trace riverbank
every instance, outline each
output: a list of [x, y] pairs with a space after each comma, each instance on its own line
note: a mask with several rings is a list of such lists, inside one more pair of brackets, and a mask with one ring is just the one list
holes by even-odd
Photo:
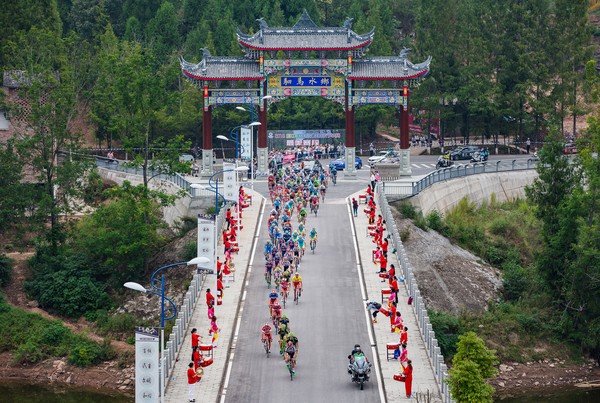
[[525, 396], [551, 394], [556, 393], [580, 383], [600, 380], [600, 368], [594, 365], [594, 360], [578, 365], [569, 365], [559, 360], [545, 360], [536, 362], [500, 364], [497, 378], [490, 379], [490, 383], [496, 390], [496, 398], [509, 398]]
[[116, 393], [126, 396], [133, 396], [135, 385], [134, 367], [130, 365], [121, 368], [118, 361], [109, 361], [87, 369], [67, 364], [66, 359], [50, 359], [34, 364], [23, 365], [19, 364], [13, 364], [11, 352], [2, 352], [0, 356], [0, 382], [19, 382], [28, 384], [49, 385], [61, 385], [67, 387], [75, 387], [101, 391], [105, 393]]

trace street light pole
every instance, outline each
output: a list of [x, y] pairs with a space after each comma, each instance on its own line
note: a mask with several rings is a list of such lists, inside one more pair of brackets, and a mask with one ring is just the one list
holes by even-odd
[[[132, 282], [126, 282], [124, 286], [135, 291], [147, 293], [159, 296], [161, 299], [160, 330], [160, 353], [161, 383], [161, 402], [164, 403], [165, 387], [165, 377], [166, 379], [164, 360], [164, 333], [165, 321], [175, 318], [177, 314], [177, 309], [176, 305], [172, 300], [165, 296], [165, 283], [164, 274], [161, 274], [161, 282], [159, 288], [155, 283], [155, 276], [161, 271], [171, 267], [182, 265], [196, 265], [208, 263], [210, 260], [205, 257], [197, 257], [187, 262], [179, 262], [158, 268], [152, 275], [150, 281], [151, 286], [160, 292], [147, 289], [138, 283]], [[173, 312], [167, 319], [165, 316], [165, 299], [171, 304], [170, 310]]]

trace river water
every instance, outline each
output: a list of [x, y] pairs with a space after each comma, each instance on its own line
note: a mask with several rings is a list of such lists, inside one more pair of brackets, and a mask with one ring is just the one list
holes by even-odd
[[64, 388], [58, 387], [54, 388], [20, 383], [0, 383], [0, 401], [3, 403], [83, 403], [133, 403], [136, 399], [123, 395], [111, 395], [83, 389]]
[[495, 402], [500, 403], [600, 403], [600, 388], [593, 389], [591, 390], [587, 389], [573, 388], [575, 389], [562, 390], [557, 393], [553, 393], [540, 396], [533, 395], [504, 399], [496, 399]]
[[[0, 383], [0, 402], [5, 403], [125, 403], [133, 403], [135, 399], [124, 395], [105, 394], [89, 390], [57, 387], [51, 388], [37, 385], [33, 385], [18, 383]], [[600, 389], [589, 390], [579, 389], [572, 389], [570, 390], [562, 390], [561, 392], [539, 396], [534, 395], [503, 399], [496, 399], [495, 402], [500, 403], [600, 403]]]

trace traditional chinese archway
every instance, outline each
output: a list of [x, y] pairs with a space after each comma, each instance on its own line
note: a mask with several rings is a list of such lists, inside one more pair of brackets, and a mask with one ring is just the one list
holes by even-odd
[[[295, 96], [318, 96], [338, 102], [344, 107], [346, 118], [346, 176], [355, 176], [355, 147], [354, 116], [357, 107], [372, 104], [385, 104], [394, 106], [400, 110], [400, 146], [401, 152], [400, 175], [411, 176], [409, 145], [409, 113], [408, 109], [409, 89], [428, 74], [431, 57], [419, 64], [412, 64], [407, 57], [408, 49], [403, 49], [398, 56], [365, 58], [365, 54], [374, 37], [374, 30], [361, 36], [352, 30], [352, 19], [347, 19], [341, 27], [318, 27], [305, 11], [292, 28], [272, 28], [261, 18], [259, 31], [253, 35], [247, 35], [237, 30], [238, 41], [245, 53], [245, 57], [227, 57], [213, 56], [205, 49], [202, 62], [195, 64], [188, 63], [182, 57], [181, 62], [183, 74], [203, 89], [203, 116], [202, 175], [210, 175], [213, 170], [212, 121], [212, 108], [221, 105], [244, 105], [257, 108], [260, 122], [257, 145], [258, 173], [268, 172], [267, 125], [267, 112], [270, 104]], [[230, 88], [221, 88], [226, 81], [234, 88], [237, 81], [245, 81], [248, 89]], [[376, 82], [375, 88], [366, 88], [366, 82]], [[275, 58], [280, 51], [286, 55], [285, 59]], [[319, 58], [308, 59], [312, 51]], [[381, 88], [383, 83], [390, 88]]]

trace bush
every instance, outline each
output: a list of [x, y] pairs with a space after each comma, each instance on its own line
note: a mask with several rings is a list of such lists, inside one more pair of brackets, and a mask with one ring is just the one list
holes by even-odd
[[510, 301], [517, 301], [529, 287], [528, 274], [526, 270], [518, 264], [514, 262], [511, 262], [504, 265], [502, 278], [503, 284], [503, 295], [505, 300]]
[[415, 207], [411, 204], [407, 202], [404, 202], [399, 205], [399, 210], [403, 217], [407, 218], [408, 219], [415, 219], [417, 216], [417, 211]]
[[42, 347], [33, 341], [30, 340], [25, 343], [20, 345], [15, 352], [13, 358], [14, 362], [23, 364], [28, 363], [36, 363], [44, 360], [46, 357], [42, 350]]
[[68, 358], [71, 364], [82, 367], [88, 367], [103, 361], [109, 360], [115, 356], [115, 354], [109, 343], [105, 342], [99, 344], [85, 338], [80, 337], [72, 348]]
[[207, 207], [205, 211], [205, 214], [210, 215], [215, 215], [216, 213], [216, 208], [213, 206], [209, 206], [211, 207]]
[[435, 210], [433, 210], [427, 215], [426, 220], [427, 226], [432, 229], [436, 231], [441, 233], [444, 229], [443, 218], [441, 214]]
[[179, 236], [183, 236], [189, 232], [189, 231], [197, 228], [197, 219], [193, 217], [189, 217], [185, 216], [187, 217], [183, 217], [180, 223], [179, 228]]
[[444, 312], [431, 309], [428, 312], [433, 329], [442, 353], [446, 361], [450, 361], [456, 352], [456, 347], [458, 340], [458, 336], [462, 333], [459, 318]]
[[92, 205], [97, 205], [100, 200], [102, 199], [102, 195], [104, 190], [104, 184], [102, 178], [97, 171], [91, 171], [88, 176], [86, 185], [83, 191], [83, 199], [87, 204]]
[[4, 255], [0, 255], [0, 287], [4, 287], [9, 284], [12, 276], [12, 260]]
[[140, 320], [131, 314], [109, 314], [106, 310], [97, 311], [95, 324], [101, 334], [116, 333], [127, 333], [132, 331], [137, 326], [141, 325]]
[[93, 311], [110, 306], [110, 299], [105, 290], [105, 286], [93, 279], [91, 272], [86, 266], [85, 259], [79, 255], [68, 256], [63, 255], [51, 260], [47, 261], [45, 265], [37, 266], [35, 270], [36, 274], [32, 279], [25, 283], [25, 287], [32, 297], [37, 300], [42, 308], [64, 315], [77, 318], [89, 311]]
[[197, 241], [191, 241], [185, 245], [182, 252], [182, 259], [188, 261], [198, 256], [197, 243]]

